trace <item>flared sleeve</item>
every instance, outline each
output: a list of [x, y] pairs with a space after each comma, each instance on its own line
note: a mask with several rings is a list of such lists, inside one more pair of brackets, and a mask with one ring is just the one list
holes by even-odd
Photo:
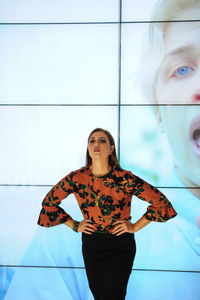
[[147, 202], [150, 204], [147, 209], [146, 213], [143, 215], [145, 216], [147, 220], [159, 222], [165, 222], [170, 219], [176, 217], [177, 213], [170, 202], [163, 193], [162, 193], [156, 188], [150, 184], [146, 182], [140, 178], [132, 174], [133, 176], [132, 180], [130, 181], [129, 182], [129, 190], [131, 194], [137, 197], [142, 200]]
[[59, 206], [62, 200], [66, 198], [69, 194], [73, 193], [73, 186], [74, 184], [72, 178], [74, 173], [70, 173], [70, 174], [66, 176], [55, 185], [47, 194], [44, 199], [42, 203], [42, 208], [39, 217], [38, 221], [38, 225], [46, 227], [49, 227], [61, 224], [73, 218], [68, 214]]

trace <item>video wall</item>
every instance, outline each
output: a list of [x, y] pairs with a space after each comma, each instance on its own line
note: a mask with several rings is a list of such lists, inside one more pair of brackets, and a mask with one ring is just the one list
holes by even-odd
[[[101, 127], [110, 131], [114, 138], [121, 166], [159, 188], [169, 199], [178, 213], [177, 217], [163, 224], [152, 223], [135, 234], [137, 246], [137, 252], [127, 291], [127, 300], [142, 299], [152, 294], [152, 300], [161, 299], [162, 290], [166, 288], [166, 282], [171, 282], [166, 298], [162, 294], [162, 299], [180, 299], [197, 300], [200, 293], [200, 105], [200, 0], [120, 0], [35, 0], [14, 0], [10, 1], [0, 0], [0, 7], [0, 163], [0, 246], [0, 299], [11, 300], [43, 299], [92, 300], [87, 281], [81, 251], [81, 234], [77, 234], [64, 225], [47, 228], [38, 227], [37, 222], [44, 196], [58, 181], [70, 172], [84, 166], [89, 133], [96, 127]], [[82, 216], [74, 196], [70, 195], [61, 205], [74, 219], [81, 220]], [[146, 203], [133, 196], [131, 214], [133, 222], [143, 215], [147, 207]]]

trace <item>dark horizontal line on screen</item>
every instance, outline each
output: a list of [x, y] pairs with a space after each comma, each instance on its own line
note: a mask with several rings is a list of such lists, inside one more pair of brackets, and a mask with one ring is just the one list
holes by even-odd
[[[0, 187], [4, 186], [7, 187], [52, 187], [55, 185], [41, 184], [0, 184]], [[154, 186], [158, 189], [164, 188], [167, 189], [191, 189], [195, 190], [196, 189], [200, 189], [200, 186], [196, 187], [191, 187], [187, 186], [183, 187], [173, 186]]]
[[129, 21], [106, 21], [98, 22], [93, 21], [89, 22], [1, 22], [0, 25], [109, 25], [128, 24], [136, 24], [140, 23], [144, 24], [149, 23], [172, 23], [177, 22], [175, 23], [188, 22], [199, 22], [200, 20], [200, 19], [193, 20], [189, 20], [188, 19], [184, 20], [147, 20]]
[[37, 106], [47, 106], [45, 107], [64, 106], [81, 107], [85, 106], [85, 107], [89, 106], [93, 107], [106, 106], [120, 107], [143, 106], [141, 107], [146, 106], [155, 107], [166, 106], [170, 107], [171, 106], [200, 106], [200, 103], [198, 104], [160, 104], [155, 103], [155, 104], [140, 103], [136, 104], [124, 104], [120, 103], [112, 104], [92, 104], [88, 103], [80, 104], [7, 104], [3, 103], [5, 104], [0, 104], [0, 106], [28, 106], [32, 107]]
[[[40, 266], [16, 265], [0, 265], [0, 268], [36, 268], [53, 269], [75, 269], [79, 270], [81, 269], [85, 269], [85, 267], [76, 267], [58, 266]], [[168, 272], [185, 273], [200, 273], [200, 271], [192, 270], [177, 270], [159, 269], [161, 270], [155, 269], [148, 269], [136, 268], [131, 269], [135, 271], [159, 272]]]
[[0, 106], [74, 106], [78, 107], [76, 106], [82, 106], [80, 107], [85, 106], [119, 106], [119, 104], [118, 103], [114, 104], [87, 104], [83, 103], [85, 104], [0, 104]]

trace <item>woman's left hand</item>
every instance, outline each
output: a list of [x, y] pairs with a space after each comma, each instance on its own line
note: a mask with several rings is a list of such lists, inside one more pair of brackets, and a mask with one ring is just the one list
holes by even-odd
[[134, 230], [134, 224], [128, 221], [124, 220], [120, 221], [116, 221], [113, 225], [114, 225], [114, 230], [113, 228], [112, 234], [116, 234], [114, 235], [118, 236], [124, 233], [132, 233], [136, 232]]

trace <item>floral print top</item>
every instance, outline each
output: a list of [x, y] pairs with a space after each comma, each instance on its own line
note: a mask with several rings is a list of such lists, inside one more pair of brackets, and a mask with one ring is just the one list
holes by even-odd
[[39, 225], [47, 227], [54, 226], [65, 222], [72, 218], [59, 205], [62, 200], [72, 193], [75, 195], [84, 218], [89, 219], [94, 223], [97, 232], [110, 232], [113, 228], [113, 223], [117, 220], [130, 220], [131, 200], [133, 195], [143, 200], [146, 201], [150, 204], [147, 208], [147, 210], [144, 215], [148, 220], [160, 222], [164, 222], [171, 218], [175, 217], [177, 214], [169, 201], [161, 192], [151, 185], [140, 178], [134, 175], [129, 171], [124, 170], [118, 167], [110, 170], [110, 172], [101, 177], [97, 177], [92, 174], [89, 168], [84, 167], [72, 172], [55, 185], [44, 198], [38, 222]]

